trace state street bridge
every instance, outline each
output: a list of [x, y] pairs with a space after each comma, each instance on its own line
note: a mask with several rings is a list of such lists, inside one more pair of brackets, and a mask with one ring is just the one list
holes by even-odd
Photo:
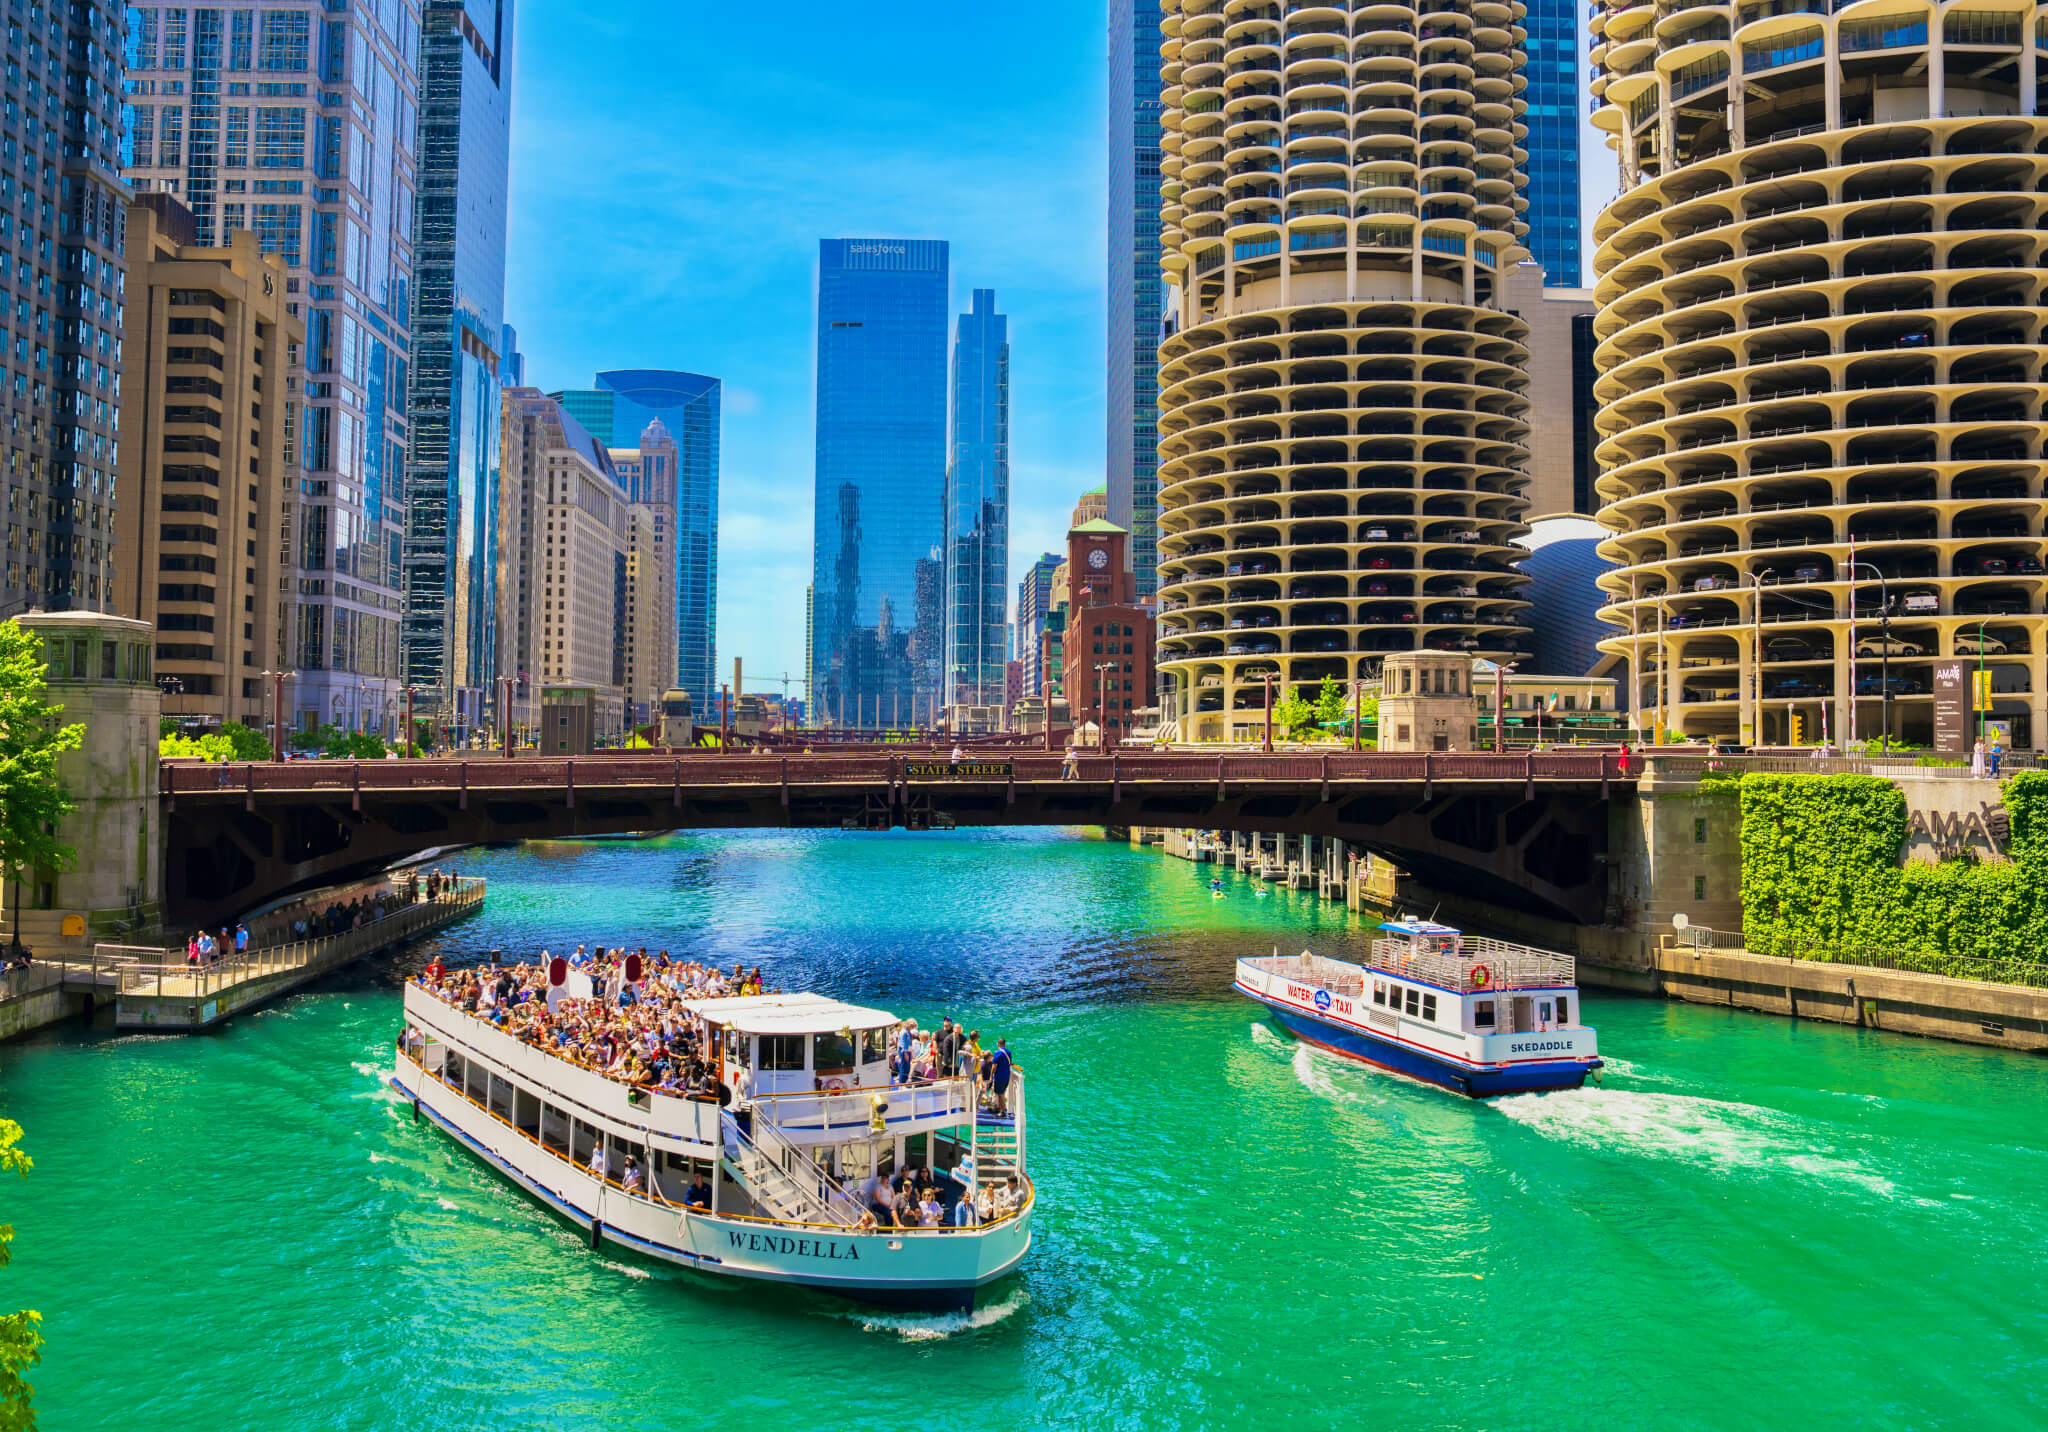
[[1374, 851], [1436, 886], [1550, 918], [1595, 924], [1605, 910], [1609, 797], [1635, 793], [1613, 752], [1530, 754], [1457, 753], [1209, 754], [1121, 753], [1082, 757], [1069, 773], [1058, 755], [1016, 753], [957, 763], [913, 753], [742, 756], [713, 754], [303, 762], [215, 765], [167, 761], [160, 771], [167, 918], [174, 924], [217, 923], [286, 893], [356, 877], [433, 847], [701, 828], [937, 829], [979, 825], [1083, 825], [1169, 827], [1322, 835]]

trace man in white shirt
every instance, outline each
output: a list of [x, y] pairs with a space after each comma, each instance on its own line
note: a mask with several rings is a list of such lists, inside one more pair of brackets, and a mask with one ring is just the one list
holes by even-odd
[[608, 1173], [608, 1159], [604, 1143], [600, 1140], [594, 1148], [588, 1167], [589, 1172], [601, 1181], [606, 1180]]

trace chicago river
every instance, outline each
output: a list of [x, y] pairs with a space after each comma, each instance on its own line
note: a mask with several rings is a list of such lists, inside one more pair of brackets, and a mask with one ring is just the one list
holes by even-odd
[[[48, 1347], [35, 1379], [45, 1428], [693, 1425], [748, 1414], [760, 1425], [1222, 1426], [1527, 1427], [1787, 1426], [1811, 1413], [1835, 1425], [2038, 1427], [2048, 1416], [2040, 1369], [2048, 1328], [2029, 1272], [2048, 1235], [2048, 1064], [1994, 1051], [1591, 992], [1586, 1012], [1610, 1065], [1604, 1086], [1481, 1104], [1336, 1061], [1293, 1043], [1229, 988], [1233, 960], [1256, 951], [1362, 954], [1366, 925], [1336, 906], [1229, 876], [1218, 899], [1201, 867], [1074, 832], [1017, 830], [936, 835], [752, 832], [463, 853], [491, 892], [481, 915], [399, 956], [359, 966], [201, 1038], [117, 1038], [69, 1028], [0, 1049], [0, 1113], [24, 1123], [37, 1171], [11, 1191], [14, 1301], [43, 1311]], [[1031, 1081], [1039, 1240], [1020, 1271], [967, 1316], [882, 1314], [800, 1291], [723, 1286], [598, 1255], [385, 1092], [403, 977], [436, 951], [451, 965], [581, 944], [664, 945], [673, 956], [763, 965], [774, 982], [1006, 1036]]]

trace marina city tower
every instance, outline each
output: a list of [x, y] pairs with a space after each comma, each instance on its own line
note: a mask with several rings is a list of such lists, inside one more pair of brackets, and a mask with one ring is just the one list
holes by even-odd
[[1990, 718], [2019, 746], [2048, 736], [2043, 634], [2042, 269], [2048, 174], [2034, 6], [1869, 2], [1831, 9], [1826, 0], [1655, 5], [1611, 0], [1593, 18], [1595, 121], [1619, 152], [1623, 189], [1595, 226], [1601, 522], [1610, 530], [1606, 650], [1630, 662], [1639, 726], [1773, 743], [1893, 735], [1921, 744], [1936, 736], [1936, 687], [1950, 692], [1944, 744], [1965, 744], [1964, 680], [1981, 666], [1995, 691]]
[[1526, 502], [1526, 324], [1498, 305], [1498, 274], [1523, 256], [1525, 189], [1524, 6], [1492, 0], [1273, 4], [1231, 0], [1166, 0], [1163, 49], [1162, 264], [1175, 291], [1160, 356], [1160, 657], [1182, 739], [1216, 740], [1249, 734], [1260, 721], [1268, 675], [1278, 696], [1374, 674], [1384, 653], [1424, 649], [1512, 660], [1526, 648], [1524, 580], [1514, 565]]

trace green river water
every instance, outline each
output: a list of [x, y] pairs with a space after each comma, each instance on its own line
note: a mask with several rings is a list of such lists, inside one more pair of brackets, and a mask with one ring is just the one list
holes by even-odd
[[1611, 1066], [1604, 1087], [1477, 1104], [1298, 1047], [1228, 989], [1233, 958], [1273, 947], [1357, 950], [1360, 923], [1305, 894], [1207, 893], [1210, 870], [1068, 831], [886, 836], [763, 832], [465, 853], [460, 867], [490, 877], [486, 911], [437, 942], [448, 962], [605, 940], [767, 965], [775, 981], [1008, 1035], [1030, 1082], [1038, 1241], [1022, 1269], [971, 1315], [878, 1315], [816, 1294], [698, 1280], [596, 1254], [384, 1091], [403, 975], [424, 953], [359, 967], [203, 1038], [120, 1038], [68, 1029], [0, 1049], [0, 1112], [25, 1124], [34, 1175], [0, 1191], [18, 1238], [0, 1304], [40, 1308], [50, 1345], [34, 1379], [44, 1428], [908, 1428], [969, 1426], [1107, 1428], [2038, 1428], [2048, 1424], [2048, 1328], [2039, 1273], [2048, 1238], [2048, 1061], [1901, 1037], [1597, 994], [1585, 1002]]

